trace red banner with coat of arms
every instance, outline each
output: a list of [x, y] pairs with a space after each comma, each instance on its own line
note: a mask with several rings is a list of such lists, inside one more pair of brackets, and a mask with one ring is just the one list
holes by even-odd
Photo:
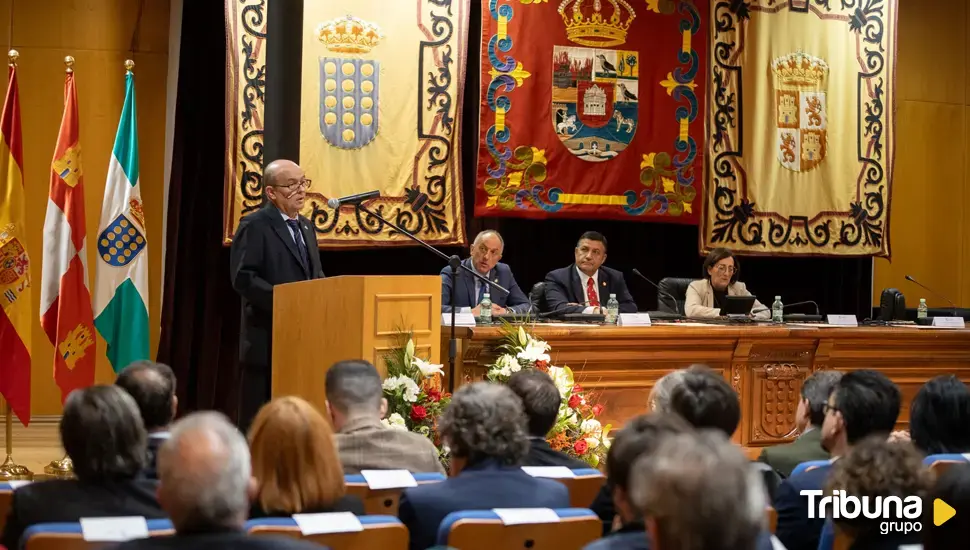
[[703, 158], [705, 73], [708, 0], [490, 0], [483, 2], [481, 119], [475, 216], [513, 216], [533, 218], [572, 217], [697, 223], [700, 209]]

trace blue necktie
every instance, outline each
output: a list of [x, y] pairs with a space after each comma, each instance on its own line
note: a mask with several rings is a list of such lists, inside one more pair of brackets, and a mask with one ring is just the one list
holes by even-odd
[[291, 219], [287, 219], [286, 222], [289, 227], [294, 238], [294, 240], [300, 255], [301, 264], [304, 269], [308, 269], [308, 253], [306, 245], [301, 237], [301, 233], [298, 220]]

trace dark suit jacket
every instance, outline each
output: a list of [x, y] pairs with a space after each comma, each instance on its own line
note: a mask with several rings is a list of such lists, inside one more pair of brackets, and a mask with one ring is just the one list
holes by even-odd
[[523, 463], [523, 466], [564, 466], [571, 469], [590, 468], [592, 467], [588, 464], [563, 453], [552, 449], [546, 440], [538, 437], [530, 437], [530, 449], [526, 458]]
[[[779, 515], [775, 534], [788, 550], [816, 550], [825, 520], [819, 517], [816, 509], [815, 519], [808, 519], [809, 498], [800, 494], [801, 490], [823, 490], [832, 465], [825, 465], [791, 477], [778, 486], [773, 505]], [[820, 499], [816, 496], [815, 503], [817, 507]]]
[[226, 531], [224, 532], [200, 533], [148, 538], [129, 541], [116, 546], [116, 550], [233, 550], [318, 550], [324, 547], [310, 542], [288, 537], [269, 537], [265, 536], [251, 537], [240, 531]]
[[569, 495], [565, 485], [553, 480], [534, 478], [517, 467], [502, 467], [491, 463], [466, 468], [457, 476], [444, 481], [406, 489], [400, 498], [399, 517], [410, 531], [410, 549], [422, 550], [435, 545], [439, 526], [448, 513], [466, 510], [489, 510], [495, 508], [517, 508], [528, 507], [569, 508]]
[[0, 538], [0, 544], [10, 549], [19, 548], [18, 542], [23, 532], [33, 524], [56, 522], [78, 522], [82, 517], [143, 516], [149, 519], [159, 519], [167, 517], [156, 501], [156, 482], [142, 479], [97, 482], [74, 480], [55, 480], [36, 482], [14, 490], [10, 510], [4, 530]]
[[821, 446], [821, 428], [813, 428], [800, 435], [797, 439], [789, 443], [763, 448], [758, 460], [769, 465], [785, 477], [790, 477], [793, 470], [799, 463], [816, 460], [826, 460], [830, 458], [830, 454]]
[[[582, 285], [576, 266], [572, 265], [552, 271], [546, 275], [544, 289], [545, 304], [549, 312], [564, 313], [581, 313], [587, 306], [567, 306], [568, 303], [582, 304], [587, 302], [586, 290]], [[605, 307], [609, 299], [609, 294], [616, 294], [621, 313], [636, 313], [638, 308], [627, 288], [622, 272], [606, 267], [600, 267], [598, 275], [599, 293], [601, 306]]]
[[[509, 290], [509, 294], [490, 287], [489, 292], [492, 303], [504, 308], [510, 309], [515, 313], [526, 313], [531, 307], [531, 303], [518, 285], [509, 266], [503, 263], [498, 263], [487, 275], [488, 279]], [[475, 291], [475, 283], [477, 279], [463, 269], [459, 269], [456, 274], [455, 307], [474, 307], [478, 305], [477, 295]], [[442, 311], [447, 313], [451, 311], [450, 302], [452, 296], [450, 268], [447, 266], [440, 271], [442, 288]], [[466, 267], [475, 270], [469, 258], [461, 263]]]
[[652, 547], [645, 529], [644, 522], [640, 521], [624, 525], [614, 533], [605, 536], [586, 545], [582, 550], [650, 550]]
[[324, 277], [314, 232], [310, 221], [304, 217], [299, 217], [300, 227], [307, 246], [309, 270], [303, 269], [298, 248], [278, 208], [268, 202], [263, 208], [243, 218], [238, 227], [231, 246], [230, 257], [231, 278], [233, 287], [242, 297], [242, 321], [240, 345], [240, 360], [245, 365], [263, 366], [268, 370], [271, 360], [273, 286], [298, 281]]
[[167, 439], [168, 432], [160, 432], [157, 434], [148, 434], [147, 443], [148, 460], [142, 476], [153, 481], [158, 479], [157, 470], [157, 456], [160, 448]]
[[[350, 512], [358, 516], [365, 515], [364, 505], [360, 498], [352, 495], [346, 495], [338, 499], [331, 507], [324, 507], [302, 511], [301, 513], [310, 514], [317, 513]], [[257, 501], [250, 507], [250, 519], [273, 517], [290, 517], [293, 513], [288, 513], [278, 512], [268, 513], [262, 509]]]

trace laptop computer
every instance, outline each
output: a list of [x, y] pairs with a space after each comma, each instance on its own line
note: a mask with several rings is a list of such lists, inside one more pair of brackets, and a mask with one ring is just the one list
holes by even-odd
[[756, 300], [756, 296], [727, 296], [725, 305], [721, 310], [721, 315], [746, 315], [750, 313]]

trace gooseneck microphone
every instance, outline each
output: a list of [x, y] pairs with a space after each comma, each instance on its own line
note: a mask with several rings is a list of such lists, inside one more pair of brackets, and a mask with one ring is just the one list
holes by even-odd
[[911, 276], [907, 274], [903, 277], [907, 280], [921, 287], [935, 295], [941, 298], [951, 305], [954, 311], [954, 315], [956, 315], [958, 307], [954, 302], [945, 296], [934, 290], [924, 285], [916, 280]]
[[[675, 310], [678, 309], [676, 297], [664, 290], [656, 283], [642, 274], [638, 269], [634, 268], [631, 272], [641, 278], [657, 289], [658, 293], [665, 295], [671, 299], [673, 303]], [[658, 305], [659, 308], [659, 302]]]
[[374, 190], [338, 198], [332, 198], [327, 201], [328, 207], [335, 209], [345, 204], [356, 204], [368, 200], [379, 197], [381, 194], [379, 190]]

